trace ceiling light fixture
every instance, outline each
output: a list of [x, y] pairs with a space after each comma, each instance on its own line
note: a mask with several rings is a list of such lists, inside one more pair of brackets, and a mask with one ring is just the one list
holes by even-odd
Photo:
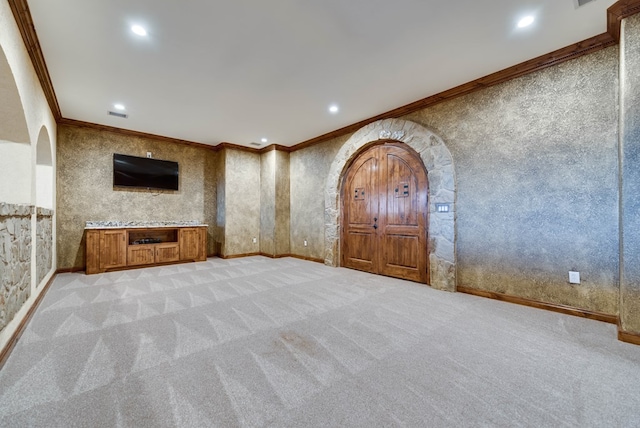
[[262, 138], [261, 141], [263, 143], [267, 143], [268, 141], [268, 139], [266, 138]]
[[125, 106], [122, 104], [117, 103], [113, 105], [116, 110], [119, 110], [123, 111], [125, 110]]
[[335, 114], [339, 111], [339, 107], [338, 106], [334, 104], [329, 107], [329, 112], [333, 114]]
[[517, 26], [519, 28], [524, 28], [530, 25], [534, 22], [535, 19], [534, 16], [526, 16], [519, 20]]
[[131, 28], [132, 32], [140, 36], [146, 36], [147, 34], [147, 33], [146, 29], [139, 25], [133, 25]]

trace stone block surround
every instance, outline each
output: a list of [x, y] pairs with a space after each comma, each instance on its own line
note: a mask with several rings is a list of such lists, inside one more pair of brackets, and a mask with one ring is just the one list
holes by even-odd
[[[456, 182], [453, 160], [450, 152], [440, 137], [417, 123], [398, 119], [387, 119], [372, 123], [362, 128], [347, 140], [337, 154], [331, 165], [325, 188], [325, 264], [338, 267], [340, 258], [340, 195], [343, 176], [351, 162], [363, 147], [381, 140], [392, 140], [404, 143], [415, 150], [420, 156], [428, 173], [429, 185], [429, 200], [428, 205], [429, 219], [428, 246], [430, 273], [430, 285], [434, 288], [450, 291], [456, 291], [456, 268], [455, 229], [456, 212], [455, 208]], [[444, 203], [449, 205], [449, 213], [436, 213], [436, 204]]]
[[33, 207], [29, 205], [19, 205], [0, 202], [0, 331], [4, 328], [12, 319], [29, 297], [31, 292], [31, 250], [32, 246], [31, 227], [31, 219], [33, 211]]

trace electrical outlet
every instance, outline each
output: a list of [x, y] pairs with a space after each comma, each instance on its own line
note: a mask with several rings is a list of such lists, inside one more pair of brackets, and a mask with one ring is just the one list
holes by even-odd
[[152, 152], [147, 152], [146, 155], [147, 158], [152, 158]]
[[576, 271], [569, 271], [569, 283], [574, 284], [580, 284], [580, 273]]
[[304, 240], [304, 246], [306, 247], [308, 244], [307, 240]]
[[254, 244], [257, 243], [257, 238], [255, 237], [253, 237], [252, 241]]

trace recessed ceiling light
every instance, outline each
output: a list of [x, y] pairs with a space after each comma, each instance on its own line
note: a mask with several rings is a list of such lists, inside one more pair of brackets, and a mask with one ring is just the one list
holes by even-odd
[[261, 138], [261, 142], [263, 143], [267, 143], [268, 141], [268, 139], [266, 138]]
[[519, 20], [517, 26], [519, 27], [517, 28], [522, 28], [526, 27], [530, 25], [534, 22], [534, 16], [526, 16]]
[[147, 34], [147, 33], [146, 29], [139, 25], [133, 25], [131, 28], [132, 31], [136, 34], [140, 36], [146, 36]]
[[333, 114], [335, 114], [339, 111], [339, 107], [338, 106], [334, 104], [329, 107], [329, 112]]
[[125, 106], [122, 104], [116, 103], [118, 104], [114, 104], [114, 108], [117, 110], [125, 111], [123, 110], [125, 110]]

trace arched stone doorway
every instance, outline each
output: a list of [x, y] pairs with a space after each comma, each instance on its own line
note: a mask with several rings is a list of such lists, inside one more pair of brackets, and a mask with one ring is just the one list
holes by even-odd
[[[397, 119], [386, 119], [369, 124], [358, 131], [342, 146], [331, 165], [325, 188], [325, 264], [332, 266], [339, 266], [340, 233], [339, 229], [340, 215], [340, 198], [342, 179], [348, 165], [363, 146], [379, 140], [394, 140], [406, 144], [418, 153], [428, 173], [429, 185], [429, 198], [428, 207], [429, 213], [428, 248], [430, 271], [430, 285], [434, 288], [450, 291], [456, 290], [455, 213], [456, 180], [452, 157], [448, 149], [440, 137], [422, 126], [413, 122]], [[438, 212], [435, 205], [442, 205], [448, 208], [448, 212]]]

